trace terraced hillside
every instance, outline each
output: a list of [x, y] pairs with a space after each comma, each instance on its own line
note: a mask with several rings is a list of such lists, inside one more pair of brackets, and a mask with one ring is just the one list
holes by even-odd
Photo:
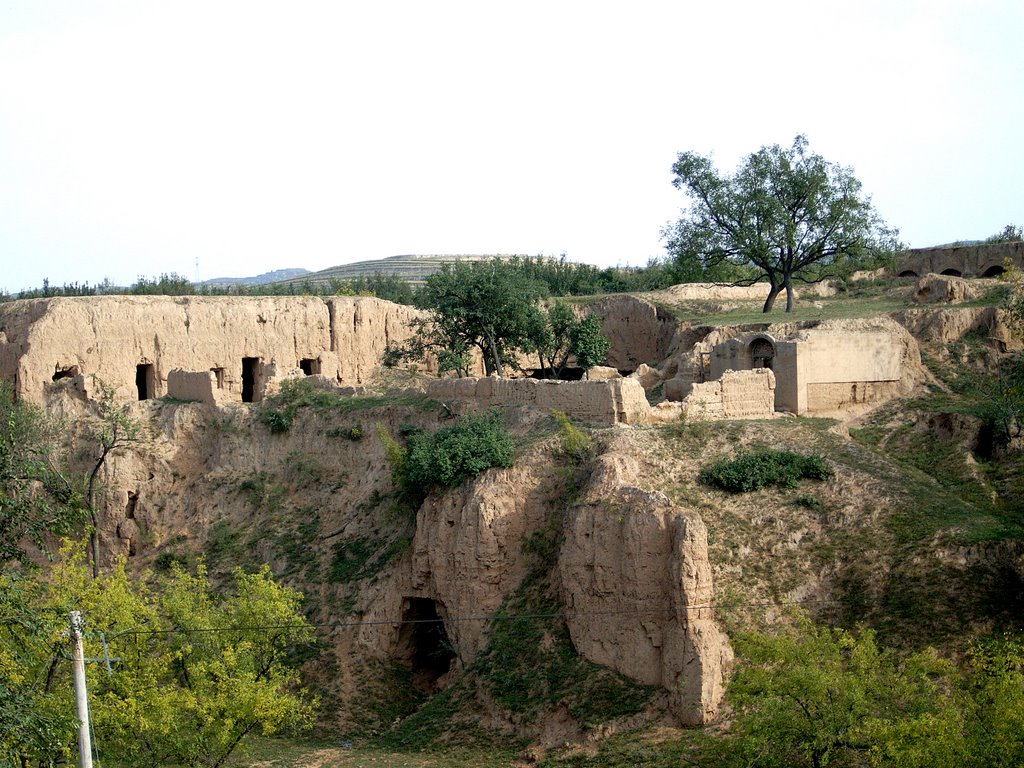
[[439, 270], [443, 264], [461, 261], [479, 261], [494, 258], [511, 258], [517, 255], [521, 257], [525, 254], [484, 254], [470, 255], [399, 255], [382, 259], [362, 261], [340, 265], [287, 280], [278, 281], [277, 285], [290, 286], [301, 286], [309, 283], [315, 286], [327, 286], [334, 280], [351, 280], [361, 277], [369, 277], [377, 274], [397, 276], [414, 285], [422, 284], [428, 275]]

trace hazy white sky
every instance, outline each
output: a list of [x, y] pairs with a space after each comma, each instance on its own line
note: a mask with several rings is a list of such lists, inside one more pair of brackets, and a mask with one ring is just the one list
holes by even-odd
[[639, 264], [664, 253], [659, 230], [678, 213], [683, 196], [671, 187], [671, 166], [680, 151], [712, 152], [721, 168], [731, 171], [744, 154], [805, 132], [814, 151], [854, 169], [884, 217], [915, 247], [986, 236], [1024, 218], [1024, 3], [1019, 0], [853, 0], [670, 2], [443, 2], [288, 2], [0, 1], [0, 290], [109, 278], [121, 284], [171, 271], [199, 278], [251, 275], [282, 267], [322, 268], [351, 261], [412, 253], [561, 253], [598, 265]]

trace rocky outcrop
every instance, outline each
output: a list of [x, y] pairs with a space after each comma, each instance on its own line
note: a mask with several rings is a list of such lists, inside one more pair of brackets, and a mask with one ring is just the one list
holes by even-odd
[[570, 514], [559, 561], [559, 572], [567, 609], [567, 622], [574, 645], [585, 657], [647, 684], [663, 686], [672, 693], [672, 708], [682, 723], [704, 725], [716, 716], [724, 693], [724, 681], [733, 658], [731, 646], [714, 619], [712, 579], [708, 556], [706, 528], [698, 515], [674, 506], [664, 495], [635, 487], [639, 469], [629, 439], [624, 437], [601, 457], [581, 503]]
[[976, 299], [980, 296], [980, 292], [964, 279], [952, 276], [929, 273], [918, 279], [914, 296], [914, 301], [920, 303], [939, 303], [954, 304]]
[[904, 311], [893, 316], [902, 325], [916, 338], [926, 342], [946, 344], [959, 340], [969, 333], [981, 335], [991, 340], [1003, 351], [1020, 348], [1020, 339], [1014, 335], [1010, 318], [1006, 310], [995, 307], [975, 307], [969, 308], [918, 309]]
[[677, 319], [672, 313], [645, 300], [631, 296], [621, 295], [599, 300], [587, 307], [601, 319], [601, 331], [611, 344], [604, 364], [620, 371], [634, 371], [641, 363], [654, 364], [660, 363], [667, 355], [676, 331]]

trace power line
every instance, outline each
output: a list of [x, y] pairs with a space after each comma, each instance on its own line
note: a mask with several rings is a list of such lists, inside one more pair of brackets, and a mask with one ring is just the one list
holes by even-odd
[[[705, 603], [693, 605], [684, 605], [676, 608], [642, 609], [635, 608], [604, 611], [566, 611], [518, 614], [499, 613], [458, 617], [414, 619], [384, 619], [294, 624], [270, 624], [229, 627], [204, 627], [192, 628], [178, 627], [166, 629], [138, 630], [126, 630], [108, 636], [108, 643], [120, 637], [163, 634], [189, 634], [277, 630], [332, 629], [387, 625], [397, 626], [422, 624], [515, 621], [558, 618], [565, 619], [580, 617], [611, 616], [657, 616], [678, 615], [697, 610], [721, 608], [721, 604]], [[817, 599], [797, 601], [757, 601], [729, 603], [726, 607], [770, 607], [832, 603], [832, 600]]]

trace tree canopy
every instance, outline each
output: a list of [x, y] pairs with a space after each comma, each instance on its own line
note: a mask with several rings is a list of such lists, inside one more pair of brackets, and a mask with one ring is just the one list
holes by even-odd
[[688, 203], [679, 220], [662, 233], [677, 269], [712, 276], [729, 274], [735, 284], [751, 284], [765, 279], [770, 287], [763, 311], [770, 312], [779, 293], [786, 290], [786, 312], [793, 309], [793, 281], [808, 283], [839, 275], [843, 267], [859, 265], [895, 246], [897, 232], [886, 227], [850, 168], [826, 161], [823, 157], [810, 151], [805, 136], [796, 136], [791, 147], [766, 146], [745, 158], [733, 175], [720, 174], [710, 158], [693, 152], [680, 153], [673, 167], [673, 185], [687, 194]]
[[525, 278], [495, 259], [490, 261], [461, 262], [443, 265], [441, 269], [429, 276], [418, 297], [421, 306], [433, 311], [437, 346], [454, 352], [463, 358], [472, 347], [478, 348], [483, 356], [487, 373], [503, 374], [508, 354], [526, 343], [532, 314], [537, 302], [546, 292], [542, 284]]
[[114, 659], [109, 670], [92, 664], [88, 674], [92, 723], [103, 761], [121, 765], [220, 766], [250, 733], [267, 735], [310, 723], [315, 702], [299, 688], [294, 648], [312, 640], [312, 629], [300, 614], [301, 594], [275, 584], [267, 567], [256, 573], [235, 571], [227, 591], [214, 590], [202, 568], [190, 573], [176, 567], [169, 577], [148, 586], [128, 578], [123, 564], [94, 579], [80, 547], [70, 545], [48, 576], [0, 576], [0, 765], [52, 764], [63, 760], [74, 743], [76, 730], [67, 638], [68, 610], [81, 608], [85, 621], [85, 656]]

